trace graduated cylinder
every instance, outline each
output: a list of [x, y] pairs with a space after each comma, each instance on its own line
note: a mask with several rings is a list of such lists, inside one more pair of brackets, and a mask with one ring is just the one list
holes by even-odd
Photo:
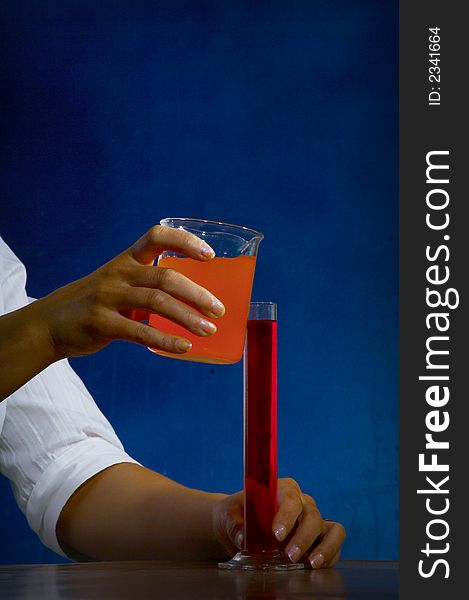
[[255, 554], [277, 550], [276, 540], [272, 532], [272, 521], [278, 509], [277, 411], [277, 305], [273, 303], [251, 303], [247, 327], [247, 334], [244, 355], [244, 490], [245, 494], [244, 517], [245, 521], [244, 542], [244, 551]]

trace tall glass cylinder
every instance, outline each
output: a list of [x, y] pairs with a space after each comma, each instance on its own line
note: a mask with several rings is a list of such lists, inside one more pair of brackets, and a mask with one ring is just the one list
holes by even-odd
[[271, 552], [277, 550], [276, 540], [272, 533], [272, 522], [278, 508], [277, 411], [277, 304], [267, 303], [252, 303], [249, 314], [244, 355], [244, 519], [245, 526], [243, 550], [250, 553]]
[[272, 302], [255, 302], [250, 305], [244, 353], [244, 536], [243, 549], [228, 562], [219, 564], [220, 568], [254, 570], [287, 570], [304, 568], [302, 563], [289, 563], [281, 550], [272, 531], [272, 521], [278, 509], [278, 489], [277, 434], [278, 430], [277, 415], [277, 305]]

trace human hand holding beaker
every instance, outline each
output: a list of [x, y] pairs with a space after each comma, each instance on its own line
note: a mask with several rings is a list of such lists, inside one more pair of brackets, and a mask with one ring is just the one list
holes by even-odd
[[153, 349], [157, 354], [192, 361], [220, 364], [230, 364], [239, 361], [242, 356], [258, 247], [264, 235], [246, 227], [199, 219], [175, 218], [167, 218], [160, 221], [163, 226], [193, 234], [208, 244], [215, 251], [215, 256], [205, 263], [183, 255], [177, 250], [165, 250], [158, 259], [158, 268], [163, 269], [170, 269], [181, 274], [214, 294], [226, 306], [226, 312], [216, 323], [216, 332], [212, 335], [205, 337], [196, 332], [192, 335], [183, 329], [177, 322], [166, 315], [158, 314], [151, 315], [149, 323], [163, 333], [187, 338], [193, 346], [184, 354], [177, 354], [159, 349]]
[[205, 318], [216, 319], [224, 314], [224, 307], [217, 297], [181, 274], [154, 267], [154, 259], [165, 251], [180, 252], [194, 262], [207, 263], [214, 256], [214, 252], [206, 242], [188, 232], [158, 225], [152, 228], [131, 246], [91, 273], [60, 288], [22, 309], [25, 320], [31, 323], [38, 337], [45, 338], [44, 345], [47, 349], [48, 364], [65, 357], [86, 355], [96, 352], [114, 340], [124, 340], [174, 353], [186, 352], [191, 344], [182, 336], [174, 336], [160, 332], [140, 321], [148, 319], [149, 313], [157, 312], [178, 322], [183, 332], [203, 336], [217, 329]]

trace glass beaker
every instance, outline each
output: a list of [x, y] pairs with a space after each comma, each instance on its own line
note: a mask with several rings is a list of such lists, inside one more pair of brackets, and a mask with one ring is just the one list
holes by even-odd
[[215, 257], [208, 261], [197, 261], [172, 251], [163, 251], [158, 260], [158, 266], [174, 269], [211, 292], [225, 305], [225, 313], [223, 317], [214, 320], [217, 327], [216, 333], [206, 337], [201, 337], [189, 332], [181, 326], [159, 315], [151, 314], [148, 323], [162, 332], [187, 338], [192, 344], [192, 348], [185, 354], [175, 354], [155, 349], [150, 349], [160, 355], [184, 360], [223, 364], [235, 363], [242, 358], [249, 305], [253, 282], [258, 246], [264, 234], [245, 227], [207, 220], [184, 218], [165, 218], [160, 221], [160, 225], [182, 229], [199, 237], [211, 246], [215, 252]]
[[243, 363], [244, 367], [244, 535], [243, 550], [226, 563], [219, 563], [219, 568], [253, 570], [291, 570], [304, 568], [303, 563], [290, 563], [280, 549], [272, 530], [273, 519], [278, 509], [278, 489], [277, 396], [277, 304], [272, 302], [253, 302], [250, 306]]

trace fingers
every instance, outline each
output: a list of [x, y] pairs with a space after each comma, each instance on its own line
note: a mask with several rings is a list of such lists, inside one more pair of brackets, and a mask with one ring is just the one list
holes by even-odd
[[321, 533], [322, 529], [322, 519], [315, 505], [306, 502], [303, 510], [303, 514], [296, 530], [294, 534], [289, 541], [285, 549], [286, 553], [292, 562], [297, 562], [306, 553], [313, 543]]
[[273, 520], [272, 526], [272, 530], [277, 539], [282, 542], [292, 530], [298, 518], [303, 513], [303, 504], [301, 496], [301, 491], [297, 483], [292, 479], [281, 479], [279, 482], [279, 509]]
[[[216, 331], [215, 325], [203, 319], [188, 307], [184, 307], [178, 300], [197, 309], [202, 314], [212, 318], [222, 317], [226, 308], [214, 295], [175, 270], [157, 267], [145, 268], [129, 267], [129, 263], [121, 260], [119, 271], [125, 282], [133, 288], [146, 288], [140, 291], [130, 290], [120, 298], [121, 304], [126, 302], [126, 307], [132, 311], [134, 315], [141, 315], [145, 317], [145, 313], [155, 313], [163, 315], [178, 323], [197, 335], [210, 335]], [[199, 238], [187, 232], [169, 227], [156, 226], [151, 229], [131, 247], [127, 253], [141, 265], [152, 265], [154, 258], [164, 250], [173, 250], [198, 260], [208, 260], [214, 256], [213, 250]], [[121, 257], [126, 257], [126, 252]]]
[[324, 563], [323, 567], [328, 568], [332, 567], [339, 561], [341, 552], [340, 549], [333, 558], [329, 561], [325, 563]]
[[213, 520], [214, 534], [227, 558], [233, 556], [237, 549], [242, 549], [243, 543], [243, 531], [244, 515], [243, 492], [241, 491], [224, 498], [214, 506]]
[[108, 327], [112, 334], [112, 339], [119, 339], [139, 344], [153, 349], [157, 349], [172, 353], [181, 354], [187, 352], [192, 346], [191, 342], [187, 339], [162, 333], [149, 325], [131, 320], [119, 315], [112, 314], [108, 321]]
[[318, 569], [324, 567], [331, 567], [338, 561], [340, 554], [340, 548], [346, 536], [345, 528], [339, 523], [328, 521], [324, 521], [324, 529], [321, 542], [314, 548], [308, 556], [308, 559], [313, 569]]
[[[274, 533], [279, 540], [277, 521], [284, 521], [286, 533], [284, 539], [293, 528], [297, 525], [295, 530], [285, 547], [285, 552], [292, 562], [296, 562], [306, 553], [313, 543], [323, 531], [323, 520], [312, 497], [301, 493], [298, 485], [294, 481], [295, 485], [291, 484], [284, 490], [283, 495], [284, 499], [279, 506], [279, 511], [274, 520]], [[279, 501], [281, 496], [279, 492]]]
[[[142, 267], [127, 269], [125, 275], [125, 279], [131, 286], [158, 289], [194, 307], [204, 315], [217, 318], [222, 316], [225, 311], [224, 305], [211, 293], [174, 269], [155, 267]], [[152, 290], [145, 290], [149, 295], [145, 306], [144, 298], [139, 300], [144, 304], [132, 305], [133, 308], [141, 308], [146, 309], [152, 312], [151, 307], [153, 305]]]
[[243, 492], [239, 492], [233, 495], [233, 502], [227, 515], [226, 526], [226, 532], [231, 543], [238, 549], [242, 549], [244, 540], [243, 531], [244, 518], [243, 499]]
[[165, 250], [171, 250], [197, 260], [209, 260], [215, 256], [213, 249], [198, 237], [185, 231], [179, 229], [157, 225], [152, 228], [133, 245], [129, 250], [131, 256], [138, 262], [143, 265], [149, 265], [153, 263], [154, 259], [158, 256]]
[[279, 484], [279, 509], [273, 521], [272, 529], [277, 539], [281, 542], [286, 541], [284, 551], [292, 562], [297, 562], [301, 559], [308, 560], [313, 569], [332, 567], [340, 558], [340, 548], [345, 538], [345, 529], [341, 524], [323, 519], [312, 497], [302, 493], [297, 483], [292, 479], [280, 479]]
[[137, 288], [127, 288], [121, 292], [122, 296], [121, 300], [123, 308], [131, 307], [138, 310], [161, 315], [180, 325], [189, 331], [199, 336], [207, 336], [216, 332], [218, 328], [211, 322], [206, 320], [195, 310], [183, 303], [177, 300], [161, 289]]

